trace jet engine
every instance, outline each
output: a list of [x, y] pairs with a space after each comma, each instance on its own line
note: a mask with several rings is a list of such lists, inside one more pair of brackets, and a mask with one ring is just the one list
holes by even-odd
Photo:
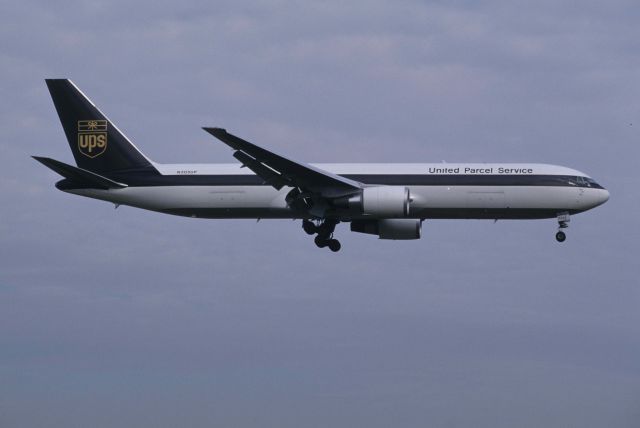
[[349, 209], [357, 212], [363, 214], [371, 215], [377, 217], [406, 217], [409, 213], [409, 206], [411, 201], [409, 189], [405, 187], [391, 186], [374, 186], [364, 188], [360, 194], [339, 200], [335, 201], [336, 206]]
[[356, 232], [378, 235], [380, 239], [403, 240], [420, 239], [421, 235], [421, 228], [422, 220], [414, 219], [382, 219], [380, 220], [353, 220], [351, 223], [351, 231]]

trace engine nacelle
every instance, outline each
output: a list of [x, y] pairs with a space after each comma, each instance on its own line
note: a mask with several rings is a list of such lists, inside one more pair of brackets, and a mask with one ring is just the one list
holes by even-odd
[[401, 240], [405, 240], [420, 239], [421, 235], [421, 229], [422, 221], [415, 219], [384, 219], [380, 220], [353, 220], [351, 223], [351, 231], [356, 232], [378, 235], [380, 239]]
[[366, 187], [359, 195], [350, 197], [347, 201], [336, 201], [338, 206], [347, 206], [351, 209], [363, 214], [371, 215], [377, 217], [405, 217], [409, 214], [410, 196], [409, 189], [405, 187], [389, 186], [376, 186], [372, 187]]

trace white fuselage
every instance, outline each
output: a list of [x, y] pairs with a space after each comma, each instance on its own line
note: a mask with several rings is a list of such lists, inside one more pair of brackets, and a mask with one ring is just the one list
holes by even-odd
[[[562, 212], [578, 213], [602, 204], [608, 199], [609, 193], [601, 187], [580, 186], [575, 181], [590, 178], [578, 171], [564, 167], [540, 164], [443, 164], [320, 164], [315, 166], [329, 172], [363, 182], [367, 185], [388, 185], [408, 187], [411, 197], [408, 218], [540, 218], [553, 217]], [[208, 218], [299, 218], [300, 214], [287, 205], [285, 197], [292, 189], [288, 187], [277, 190], [263, 183], [241, 184], [253, 176], [252, 172], [235, 164], [153, 164], [167, 182], [108, 190], [88, 189], [67, 190], [75, 194], [145, 209], [179, 215]], [[215, 178], [224, 177], [224, 183], [219, 179], [213, 180], [213, 184], [207, 184], [207, 177]], [[574, 177], [574, 182], [564, 181], [564, 177]]]

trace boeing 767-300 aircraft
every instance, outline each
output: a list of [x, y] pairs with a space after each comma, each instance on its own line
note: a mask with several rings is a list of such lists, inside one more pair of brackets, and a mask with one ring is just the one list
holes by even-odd
[[610, 193], [586, 174], [565, 167], [540, 164], [309, 164], [292, 160], [246, 141], [220, 128], [203, 129], [231, 148], [237, 164], [158, 164], [147, 158], [69, 79], [50, 79], [46, 81], [77, 166], [73, 166], [50, 158], [33, 157], [65, 178], [55, 186], [65, 192], [163, 213], [200, 218], [301, 219], [304, 232], [315, 236], [315, 245], [338, 251], [342, 245], [333, 235], [338, 222], [349, 222], [351, 231], [376, 235], [381, 239], [420, 239], [422, 222], [426, 219], [526, 219], [557, 218], [559, 228], [556, 234], [557, 241], [562, 242], [571, 216], [607, 202]]

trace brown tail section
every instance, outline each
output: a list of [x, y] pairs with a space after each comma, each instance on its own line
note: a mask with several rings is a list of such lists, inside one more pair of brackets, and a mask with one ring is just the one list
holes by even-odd
[[151, 163], [89, 99], [68, 79], [47, 79], [46, 82], [65, 133], [78, 167], [84, 170], [101, 173], [137, 169], [155, 169]]

